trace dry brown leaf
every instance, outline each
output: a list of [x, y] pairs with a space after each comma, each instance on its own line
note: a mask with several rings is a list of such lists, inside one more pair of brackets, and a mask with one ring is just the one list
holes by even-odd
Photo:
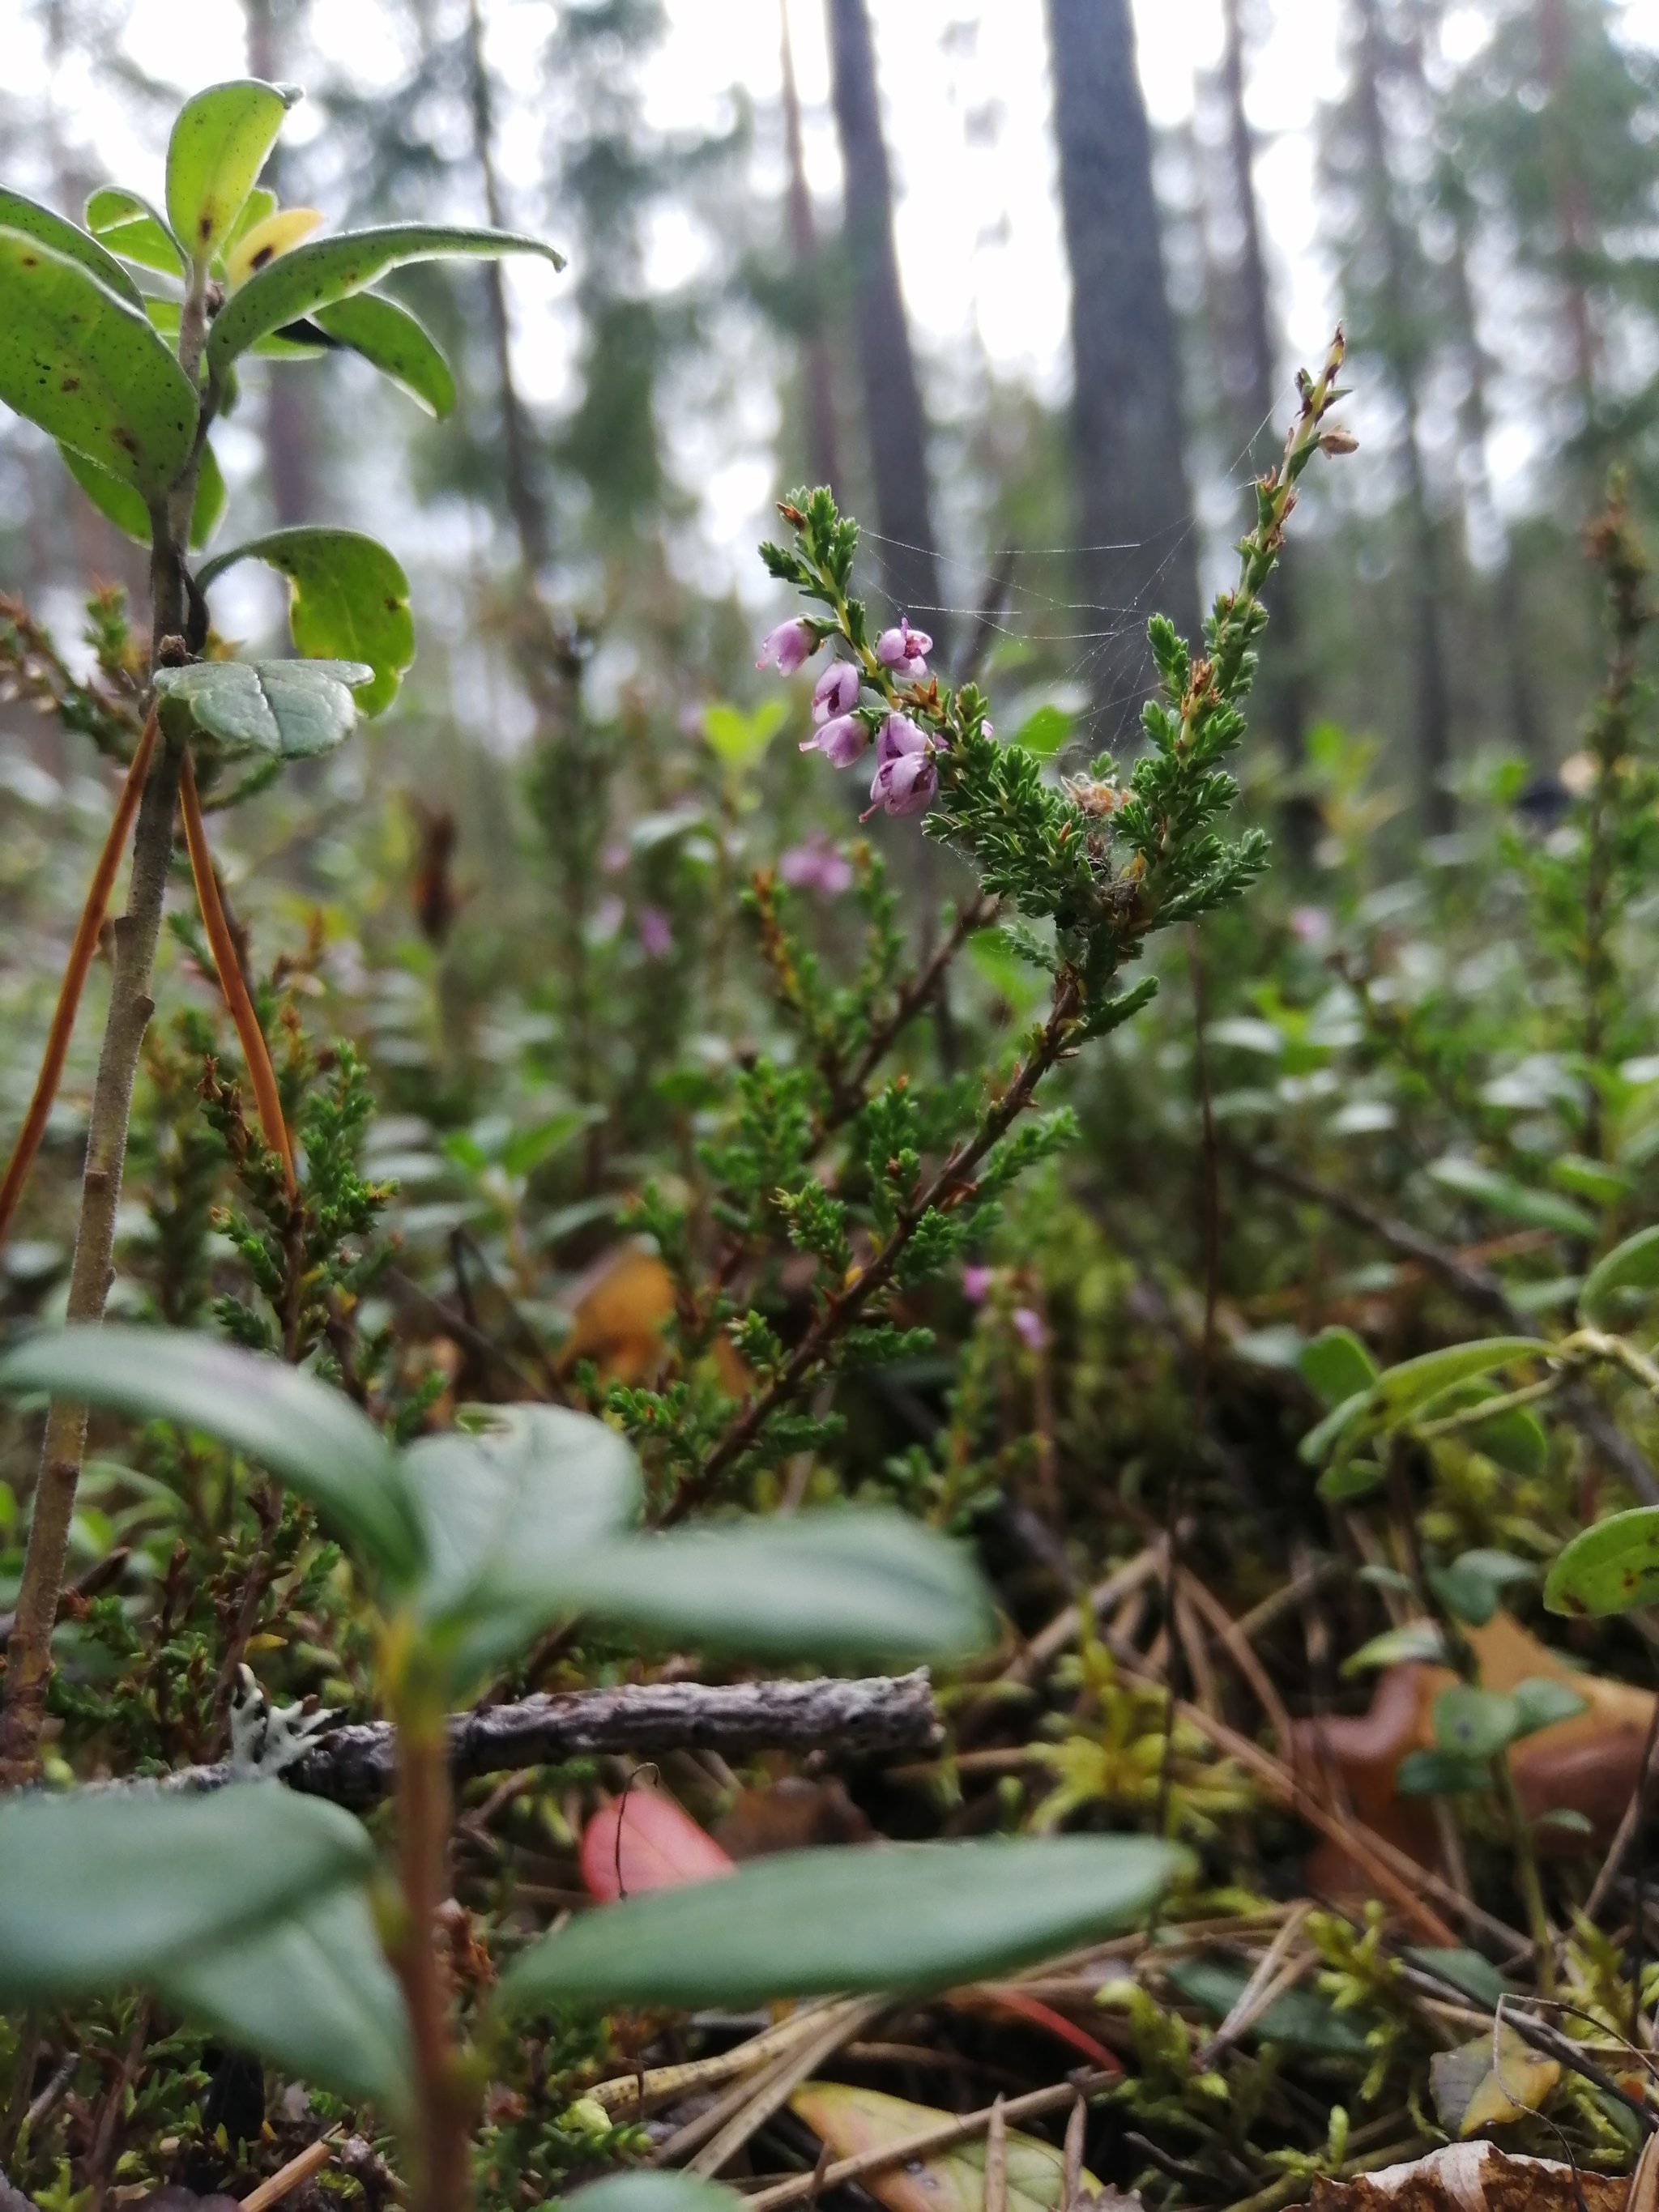
[[[1486, 1688], [1508, 1693], [1529, 1677], [1564, 1681], [1587, 1702], [1585, 1711], [1521, 1741], [1510, 1753], [1518, 1795], [1529, 1820], [1559, 1809], [1581, 1813], [1603, 1844], [1617, 1826], [1634, 1789], [1654, 1705], [1654, 1693], [1619, 1680], [1577, 1671], [1500, 1608], [1487, 1625], [1467, 1629]], [[1426, 1865], [1437, 1858], [1437, 1831], [1429, 1800], [1399, 1797], [1394, 1786], [1399, 1763], [1407, 1753], [1433, 1744], [1433, 1702], [1456, 1678], [1446, 1668], [1413, 1662], [1384, 1671], [1366, 1714], [1302, 1722], [1297, 1727], [1297, 1764], [1314, 1788], [1327, 1790], [1327, 1767], [1336, 1768], [1341, 1790], [1361, 1820]], [[1308, 1874], [1314, 1887], [1341, 1895], [1369, 1887], [1353, 1863], [1331, 1843], [1321, 1843], [1310, 1856]], [[1548, 1826], [1539, 1832], [1541, 1848], [1551, 1845]]]
[[[580, 1359], [592, 1359], [602, 1382], [647, 1386], [661, 1375], [667, 1356], [662, 1329], [676, 1310], [673, 1282], [659, 1255], [646, 1242], [633, 1239], [601, 1255], [577, 1284], [572, 1300], [572, 1327], [560, 1351], [561, 1371], [568, 1371]], [[712, 1349], [721, 1386], [732, 1396], [744, 1397], [752, 1386], [752, 1376], [727, 1339], [720, 1336]]]
[[[951, 2114], [875, 2091], [820, 2081], [806, 2081], [790, 2100], [791, 2107], [827, 2145], [835, 2160], [896, 2145], [930, 2128], [950, 2123]], [[868, 2173], [860, 2184], [890, 2212], [985, 2212], [986, 2144], [981, 2138], [927, 2159]], [[1006, 2136], [1006, 2212], [1060, 2212], [1064, 2179], [1062, 2150], [1039, 2139], [1009, 2128]], [[1125, 2207], [1139, 2203], [1106, 2188], [1086, 2170], [1080, 2177], [1079, 2203]]]
[[1314, 2212], [1577, 2212], [1581, 2201], [1585, 2212], [1625, 2212], [1629, 2181], [1580, 2169], [1577, 2176], [1568, 2163], [1505, 2154], [1487, 2141], [1449, 2144], [1421, 2158], [1341, 2182], [1315, 2177], [1309, 2202]]

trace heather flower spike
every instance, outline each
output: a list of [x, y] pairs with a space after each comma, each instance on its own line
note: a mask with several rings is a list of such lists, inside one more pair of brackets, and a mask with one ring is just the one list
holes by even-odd
[[775, 662], [781, 676], [787, 677], [796, 672], [817, 649], [819, 641], [810, 622], [796, 617], [775, 626], [763, 639], [756, 666], [761, 670]]

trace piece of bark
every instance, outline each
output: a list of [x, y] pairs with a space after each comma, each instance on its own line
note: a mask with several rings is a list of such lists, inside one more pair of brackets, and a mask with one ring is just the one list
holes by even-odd
[[[457, 1786], [482, 1776], [604, 1753], [659, 1754], [674, 1749], [705, 1749], [742, 1757], [761, 1749], [829, 1752], [860, 1756], [932, 1749], [942, 1737], [927, 1672], [919, 1668], [903, 1676], [703, 1685], [679, 1682], [534, 1696], [517, 1703], [483, 1707], [450, 1720], [451, 1778]], [[358, 1809], [390, 1795], [394, 1774], [394, 1735], [387, 1723], [343, 1726], [318, 1739], [283, 1775], [289, 1786]], [[152, 1784], [167, 1791], [191, 1793], [216, 1789], [236, 1778], [228, 1763], [178, 1770]]]

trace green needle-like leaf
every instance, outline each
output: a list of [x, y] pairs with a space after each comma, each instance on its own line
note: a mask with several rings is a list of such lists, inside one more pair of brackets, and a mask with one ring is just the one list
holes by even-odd
[[177, 117], [169, 143], [167, 168], [167, 209], [172, 231], [185, 252], [204, 270], [221, 251], [240, 217], [290, 105], [300, 96], [296, 91], [248, 79], [210, 86], [187, 101]]
[[150, 1981], [201, 1948], [243, 1931], [252, 1932], [342, 1884], [366, 1880], [374, 1856], [367, 1831], [342, 1808], [289, 1791], [275, 1782], [240, 1785], [200, 1797], [149, 1797], [127, 1791], [52, 1797], [15, 1796], [0, 1808], [0, 1998], [11, 2004], [55, 2001], [134, 1982]]
[[176, 714], [210, 738], [230, 757], [255, 753], [270, 759], [311, 758], [332, 750], [351, 732], [358, 711], [353, 691], [372, 682], [375, 672], [365, 663], [329, 659], [246, 662], [206, 662], [156, 672], [155, 687], [172, 710], [162, 717], [171, 726]]
[[273, 532], [233, 549], [204, 565], [197, 579], [204, 590], [233, 565], [245, 558], [258, 558], [288, 576], [290, 585], [290, 626], [296, 651], [317, 661], [332, 659], [365, 663], [374, 671], [374, 682], [356, 690], [357, 711], [372, 715], [383, 710], [396, 696], [401, 676], [415, 657], [415, 635], [404, 572], [389, 551], [369, 536], [343, 529], [300, 526]]
[[1005, 1972], [1134, 1925], [1188, 1862], [1177, 1848], [1145, 1837], [1068, 1837], [793, 1851], [749, 1863], [725, 1879], [653, 1893], [590, 1914], [525, 1953], [503, 1977], [499, 2002], [509, 2014], [576, 2001], [611, 2004], [745, 2005], [823, 1991], [934, 1990]]
[[267, 333], [358, 294], [390, 269], [416, 261], [458, 256], [493, 258], [509, 253], [536, 253], [562, 267], [562, 257], [542, 241], [510, 233], [408, 223], [380, 227], [311, 241], [282, 256], [251, 280], [225, 306], [213, 325], [206, 352], [210, 377], [216, 384], [234, 359]]
[[[85, 253], [72, 258], [17, 228], [0, 226], [0, 399], [156, 503], [162, 498], [189, 459], [199, 416], [197, 398], [177, 361], [143, 313], [91, 273]], [[88, 252], [103, 251], [87, 238]]]
[[453, 411], [456, 393], [453, 374], [441, 351], [419, 321], [401, 305], [382, 295], [364, 292], [317, 310], [313, 319], [322, 330], [402, 386], [441, 420]]
[[316, 1506], [330, 1522], [400, 1581], [410, 1580], [425, 1559], [424, 1535], [412, 1501], [402, 1484], [392, 1450], [380, 1432], [346, 1396], [295, 1369], [186, 1332], [107, 1325], [41, 1334], [0, 1358], [0, 1392], [12, 1396], [49, 1393], [144, 1420], [164, 1419], [204, 1431], [255, 1460]]

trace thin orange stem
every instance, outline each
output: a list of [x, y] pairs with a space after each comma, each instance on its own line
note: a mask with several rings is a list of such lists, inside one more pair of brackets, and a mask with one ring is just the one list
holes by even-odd
[[152, 706], [129, 769], [82, 913], [60, 990], [39, 1075], [25, 1121], [13, 1151], [0, 1189], [0, 1240], [3, 1243], [44, 1133], [62, 1075], [79, 1003], [101, 932], [115, 878], [133, 824], [155, 750], [158, 713]]
[[281, 1158], [288, 1196], [292, 1201], [298, 1194], [290, 1142], [268, 1048], [247, 991], [219, 894], [190, 755], [186, 750], [181, 779], [182, 814], [198, 902], [222, 988], [241, 1043], [266, 1145]]

